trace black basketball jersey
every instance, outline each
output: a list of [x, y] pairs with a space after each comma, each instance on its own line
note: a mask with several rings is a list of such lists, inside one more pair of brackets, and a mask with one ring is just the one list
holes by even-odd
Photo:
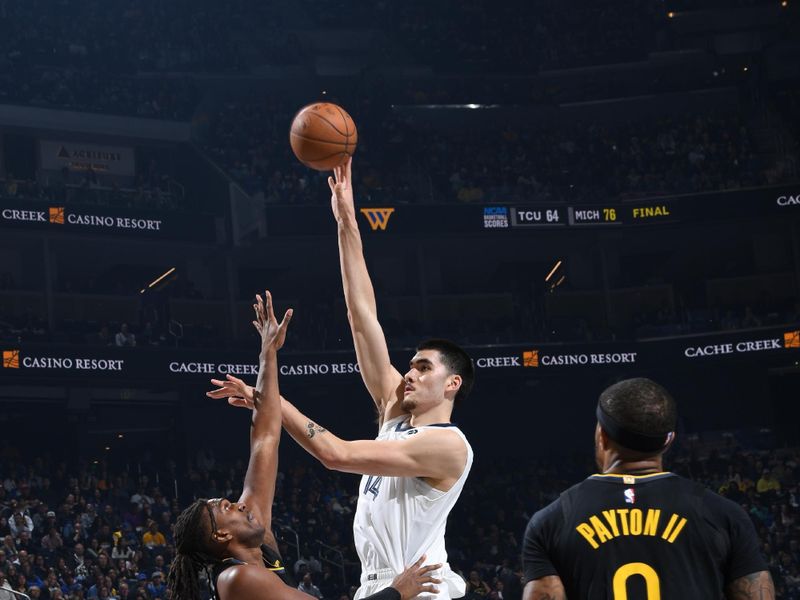
[[[261, 544], [262, 560], [264, 567], [273, 572], [287, 585], [291, 587], [295, 587], [294, 583], [284, 567], [281, 557], [278, 551], [266, 544]], [[211, 584], [216, 596], [217, 581], [222, 572], [228, 568], [237, 565], [248, 564], [232, 557], [214, 565], [212, 572], [212, 580]]]
[[560, 498], [532, 516], [525, 533], [523, 555], [526, 582], [552, 575], [560, 576], [570, 600], [719, 600], [724, 599], [724, 587], [733, 580], [768, 568], [761, 555], [754, 526], [740, 506], [688, 480], [671, 473], [658, 473], [650, 475], [594, 475], [564, 492]]

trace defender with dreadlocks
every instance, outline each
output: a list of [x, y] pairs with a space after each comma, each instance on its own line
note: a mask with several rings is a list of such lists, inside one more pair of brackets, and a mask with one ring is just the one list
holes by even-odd
[[[254, 393], [250, 440], [250, 457], [241, 497], [236, 503], [225, 499], [199, 499], [180, 514], [175, 527], [176, 556], [171, 566], [168, 583], [171, 600], [200, 600], [199, 576], [205, 570], [214, 600], [307, 600], [308, 596], [287, 584], [286, 576], [271, 528], [271, 515], [277, 471], [278, 448], [281, 432], [281, 411], [277, 369], [277, 352], [283, 345], [293, 310], [287, 310], [280, 324], [275, 317], [270, 293], [266, 290], [264, 300], [257, 294], [254, 306], [256, 319], [253, 323], [261, 337], [258, 378]], [[423, 592], [435, 593], [434, 584], [439, 583], [430, 573], [442, 565], [421, 567], [424, 557], [394, 580], [391, 586], [373, 595], [370, 600], [408, 600]]]

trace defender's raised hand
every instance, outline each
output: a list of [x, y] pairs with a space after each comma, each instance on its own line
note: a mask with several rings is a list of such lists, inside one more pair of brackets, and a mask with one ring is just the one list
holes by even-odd
[[251, 409], [255, 408], [254, 399], [254, 388], [248, 385], [242, 380], [232, 375], [226, 375], [226, 380], [211, 379], [211, 384], [219, 387], [206, 393], [207, 396], [214, 399], [227, 399], [228, 403], [233, 406]]
[[262, 341], [262, 352], [272, 349], [276, 351], [280, 349], [284, 344], [288, 326], [293, 314], [293, 309], [288, 309], [285, 313], [282, 321], [278, 323], [274, 313], [272, 298], [269, 291], [265, 289], [264, 298], [257, 294], [256, 297], [256, 302], [253, 306], [256, 314], [256, 319], [252, 322], [261, 337]]
[[[271, 349], [278, 350], [284, 345], [287, 329], [294, 311], [289, 308], [285, 313], [283, 319], [279, 324], [274, 314], [272, 299], [270, 291], [265, 291], [264, 298], [256, 294], [256, 301], [253, 305], [256, 316], [253, 324], [261, 337], [262, 343], [262, 353]], [[206, 393], [208, 397], [216, 399], [226, 398], [229, 404], [233, 406], [251, 409], [255, 407], [254, 400], [255, 396], [253, 387], [248, 385], [242, 380], [232, 375], [226, 375], [226, 380], [211, 379], [211, 383], [218, 387]]]

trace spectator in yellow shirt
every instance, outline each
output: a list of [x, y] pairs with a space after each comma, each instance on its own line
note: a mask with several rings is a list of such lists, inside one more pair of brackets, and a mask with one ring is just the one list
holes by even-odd
[[150, 548], [158, 546], [166, 546], [166, 537], [159, 531], [157, 522], [151, 519], [148, 525], [148, 531], [144, 533], [142, 540], [143, 541], [143, 545]]
[[756, 485], [756, 489], [759, 494], [762, 494], [770, 492], [774, 492], [776, 493], [780, 492], [781, 488], [780, 482], [772, 475], [768, 469], [764, 469], [761, 476]]

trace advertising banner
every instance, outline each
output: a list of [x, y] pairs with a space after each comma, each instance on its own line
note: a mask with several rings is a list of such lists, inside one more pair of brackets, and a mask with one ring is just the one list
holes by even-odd
[[214, 224], [211, 217], [186, 213], [166, 212], [153, 212], [88, 205], [53, 205], [24, 201], [6, 200], [0, 199], [0, 228], [36, 229], [50, 233], [65, 233], [97, 235], [107, 235], [146, 238], [185, 240], [213, 243], [216, 241]]
[[40, 144], [40, 165], [43, 170], [60, 171], [65, 165], [72, 171], [86, 171], [90, 169], [102, 174], [125, 176], [131, 177], [135, 175], [135, 153], [133, 147], [99, 145], [79, 142], [73, 142], [42, 140]]
[[[743, 361], [771, 366], [786, 366], [800, 362], [800, 323], [790, 327], [761, 329], [646, 341], [596, 344], [538, 344], [468, 348], [481, 377], [494, 375], [503, 376], [516, 374], [524, 377], [557, 376], [604, 371], [622, 373], [664, 368], [701, 368], [710, 364], [732, 364]], [[118, 381], [189, 383], [207, 383], [210, 378], [231, 374], [253, 383], [258, 372], [257, 352], [223, 352], [199, 349], [88, 347], [27, 344], [3, 347], [0, 381], [23, 377], [93, 380], [108, 378]], [[302, 383], [332, 382], [336, 380], [357, 382], [360, 378], [358, 365], [353, 352], [313, 354], [281, 353], [279, 367], [282, 378]], [[413, 349], [392, 351], [393, 364], [407, 364]]]

